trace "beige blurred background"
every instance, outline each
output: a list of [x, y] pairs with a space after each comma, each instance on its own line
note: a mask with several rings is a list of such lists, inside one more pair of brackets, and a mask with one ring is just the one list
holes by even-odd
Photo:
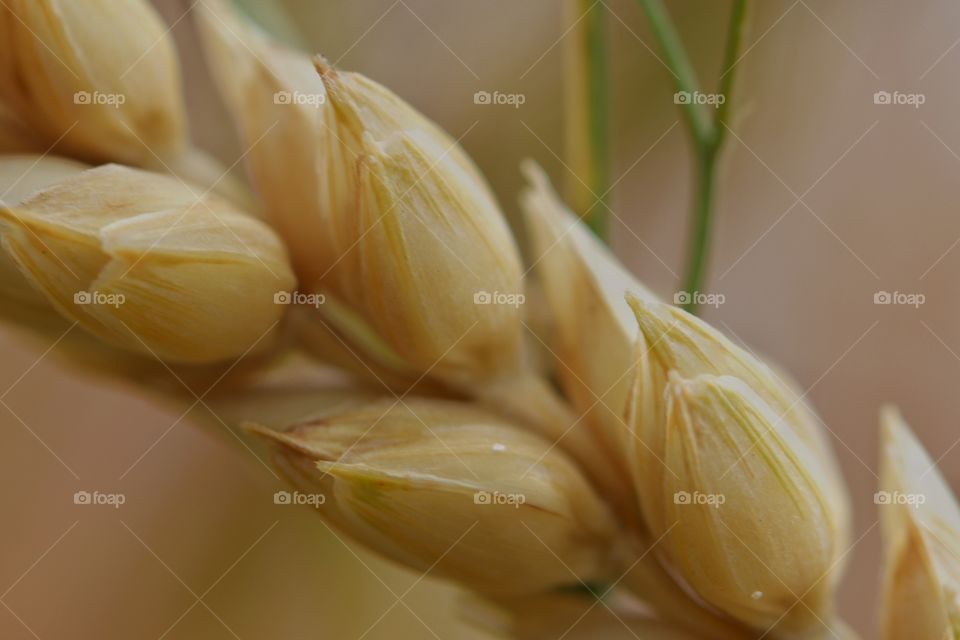
[[[797, 377], [829, 427], [854, 498], [856, 542], [841, 597], [842, 614], [866, 637], [876, 637], [880, 537], [872, 497], [877, 480], [877, 409], [884, 402], [897, 402], [955, 489], [960, 490], [960, 297], [956, 275], [960, 270], [960, 119], [960, 5], [943, 0], [906, 3], [895, 0], [772, 0], [757, 2], [743, 58], [719, 196], [709, 287], [727, 300], [704, 315], [727, 332], [777, 360]], [[276, 479], [228, 435], [199, 427], [202, 407], [184, 416], [190, 403], [156, 406], [122, 388], [59, 368], [55, 347], [4, 331], [0, 367], [0, 498], [5, 523], [0, 532], [0, 637], [7, 639], [236, 638], [472, 638], [453, 621], [454, 590], [417, 577], [343, 544], [308, 511], [272, 504]], [[388, 85], [462, 140], [490, 178], [512, 216], [519, 187], [518, 162], [528, 156], [542, 162], [558, 182], [571, 179], [563, 165], [561, 37], [571, 24], [559, 0], [361, 0], [253, 2], [268, 22], [278, 7], [294, 19], [270, 23], [336, 61]], [[690, 180], [688, 144], [648, 27], [633, 0], [612, 0], [610, 5], [615, 88], [612, 126], [616, 141], [613, 247], [631, 269], [660, 293], [670, 297], [682, 272]], [[192, 41], [188, 2], [157, 0], [180, 42], [196, 138], [230, 163], [240, 156]], [[693, 0], [669, 3], [708, 87], [718, 75], [727, 2]], [[75, 490], [123, 492], [128, 502], [119, 509], [73, 505]], [[521, 108], [474, 105], [476, 90], [525, 93]], [[922, 293], [927, 299], [920, 308], [874, 305], [875, 291]], [[877, 90], [922, 93], [923, 106], [874, 105]]]

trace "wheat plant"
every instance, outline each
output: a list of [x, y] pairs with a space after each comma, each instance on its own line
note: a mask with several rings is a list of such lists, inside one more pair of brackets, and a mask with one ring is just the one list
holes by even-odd
[[[836, 593], [851, 541], [847, 492], [820, 420], [787, 375], [692, 314], [696, 301], [667, 304], [627, 271], [603, 242], [604, 220], [589, 196], [569, 208], [535, 161], [523, 165], [526, 260], [485, 178], [458, 142], [381, 83], [275, 41], [225, 0], [201, 0], [192, 13], [211, 75], [232, 116], [252, 190], [190, 144], [175, 43], [146, 0], [5, 0], [0, 11], [0, 291], [3, 319], [37, 333], [57, 337], [72, 325], [63, 350], [72, 366], [133, 381], [160, 397], [183, 392], [158, 382], [168, 371], [197, 388], [220, 385], [214, 404], [245, 436], [262, 445], [299, 497], [340, 533], [411, 569], [463, 586], [462, 619], [496, 637], [525, 639], [854, 638], [835, 611]], [[949, 488], [895, 409], [883, 411], [883, 473], [878, 495], [886, 543], [881, 612], [886, 639], [957, 640], [960, 636], [960, 510]], [[589, 31], [573, 50], [575, 98], [588, 95], [570, 129], [584, 132], [578, 149], [602, 190], [607, 179], [602, 39]], [[708, 118], [689, 100], [680, 100], [700, 153], [689, 291], [699, 291], [709, 231], [711, 194], [724, 128]], [[306, 354], [312, 363], [348, 371], [356, 382], [333, 402], [295, 392]], [[683, 92], [700, 86], [659, 1], [643, 2]], [[727, 57], [736, 56], [746, 3], [735, 2]]]

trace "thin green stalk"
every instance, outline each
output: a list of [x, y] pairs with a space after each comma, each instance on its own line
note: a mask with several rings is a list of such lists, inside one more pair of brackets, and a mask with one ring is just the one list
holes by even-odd
[[724, 102], [718, 108], [715, 120], [717, 127], [715, 145], [721, 148], [727, 130], [726, 121], [731, 102], [730, 98], [734, 89], [737, 67], [744, 34], [746, 28], [747, 0], [734, 0], [733, 6], [728, 27], [728, 33], [722, 73], [720, 80], [719, 94], [725, 96]]
[[693, 217], [689, 243], [687, 268], [684, 278], [684, 291], [689, 294], [683, 307], [687, 312], [696, 313], [697, 306], [695, 293], [701, 291], [705, 274], [711, 234], [712, 210], [715, 176], [716, 158], [715, 152], [703, 152], [698, 157], [696, 176], [696, 188], [693, 209]]
[[[661, 0], [640, 0], [642, 7], [646, 14], [666, 59], [666, 63], [674, 77], [676, 87], [679, 92], [686, 92], [689, 96], [700, 91], [700, 81], [683, 44], [682, 40]], [[686, 117], [688, 125], [697, 145], [709, 144], [714, 135], [714, 124], [706, 114], [702, 105], [695, 104], [692, 100], [681, 104], [682, 111]]]
[[[736, 65], [743, 37], [748, 0], [734, 0], [728, 28], [723, 70], [720, 80], [719, 95], [723, 97], [713, 116], [706, 114], [705, 107], [692, 99], [680, 103], [693, 141], [697, 160], [691, 229], [688, 244], [688, 255], [682, 290], [688, 294], [683, 308], [687, 311], [696, 314], [698, 296], [705, 281], [710, 245], [717, 163], [727, 132], [726, 120], [732, 100]], [[677, 89], [691, 97], [701, 92], [701, 85], [681, 39], [661, 0], [639, 0], [651, 24], [675, 81]]]
[[609, 84], [608, 51], [606, 35], [606, 15], [603, 4], [590, 0], [584, 0], [584, 4], [593, 3], [586, 12], [584, 38], [587, 58], [588, 125], [591, 163], [590, 174], [590, 188], [596, 200], [590, 208], [587, 223], [591, 230], [604, 242], [608, 242], [609, 212], [607, 205], [607, 193], [610, 181]]

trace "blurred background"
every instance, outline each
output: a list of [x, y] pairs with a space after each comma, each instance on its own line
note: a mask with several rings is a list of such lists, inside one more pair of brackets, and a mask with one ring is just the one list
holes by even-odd
[[[724, 304], [703, 309], [706, 319], [792, 371], [828, 425], [853, 497], [856, 539], [841, 596], [841, 614], [866, 637], [876, 637], [880, 537], [873, 497], [877, 481], [877, 411], [882, 402], [897, 403], [954, 488], [960, 492], [960, 302], [956, 275], [960, 269], [960, 46], [960, 5], [944, 0], [905, 3], [894, 0], [771, 0], [756, 2], [742, 60], [719, 191], [708, 289], [724, 295]], [[3, 330], [0, 366], [0, 499], [6, 524], [0, 532], [0, 637], [12, 640], [35, 638], [243, 638], [474, 638], [452, 611], [458, 592], [428, 577], [422, 580], [336, 538], [309, 510], [272, 504], [277, 481], [253, 455], [217, 429], [202, 427], [204, 409], [187, 402], [160, 405], [60, 367], [54, 345]], [[508, 213], [515, 218], [521, 158], [536, 158], [559, 184], [573, 179], [563, 164], [562, 39], [574, 21], [558, 0], [443, 2], [436, 0], [280, 0], [251, 3], [259, 17], [278, 33], [384, 83], [459, 138], [490, 179]], [[611, 124], [615, 141], [612, 247], [633, 272], [660, 294], [672, 298], [683, 266], [691, 182], [689, 141], [647, 23], [634, 0], [609, 0], [614, 92]], [[196, 140], [231, 164], [240, 154], [193, 38], [188, 1], [156, 0], [178, 38]], [[715, 86], [722, 53], [728, 2], [685, 0], [668, 3], [707, 88]], [[74, 505], [77, 490], [123, 493], [122, 507]], [[479, 90], [524, 94], [523, 106], [476, 105], [472, 95]], [[923, 94], [921, 106], [874, 104], [875, 91]], [[873, 304], [880, 291], [925, 295], [921, 306]]]

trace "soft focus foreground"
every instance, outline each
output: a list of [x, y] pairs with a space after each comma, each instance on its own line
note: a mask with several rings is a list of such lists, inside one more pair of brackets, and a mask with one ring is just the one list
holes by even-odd
[[[952, 223], [945, 219], [939, 230], [919, 229], [893, 217], [896, 211], [877, 192], [876, 171], [895, 170], [917, 172], [926, 188], [908, 200], [915, 213], [918, 205], [939, 212], [952, 195], [947, 181], [936, 183], [934, 168], [942, 172], [953, 160], [934, 135], [916, 126], [919, 116], [888, 111], [878, 112], [874, 118], [869, 95], [879, 86], [857, 59], [836, 39], [850, 40], [850, 45], [883, 79], [914, 80], [954, 39], [949, 33], [951, 22], [931, 19], [929, 26], [942, 36], [942, 47], [928, 41], [906, 72], [900, 57], [896, 65], [889, 59], [885, 73], [883, 62], [886, 55], [882, 38], [877, 43], [856, 34], [851, 16], [862, 16], [866, 8], [830, 9], [815, 4], [764, 8], [758, 17], [755, 38], [775, 23], [787, 11], [782, 23], [743, 62], [753, 66], [744, 74], [748, 95], [766, 96], [740, 135], [751, 138], [733, 152], [717, 260], [721, 266], [717, 288], [729, 299], [722, 307], [707, 310], [708, 317], [716, 324], [764, 349], [799, 375], [805, 389], [813, 385], [810, 395], [843, 444], [836, 446], [854, 490], [854, 508], [860, 517], [854, 526], [854, 558], [865, 558], [849, 580], [872, 584], [871, 546], [878, 544], [872, 493], [875, 482], [873, 408], [882, 399], [896, 399], [919, 427], [924, 427], [923, 439], [955, 487], [956, 451], [949, 448], [956, 438], [955, 430], [933, 431], [946, 426], [945, 416], [952, 415], [948, 381], [956, 375], [949, 330], [955, 315], [954, 298], [949, 291], [950, 254], [932, 266], [950, 246], [943, 236], [954, 237]], [[39, 599], [33, 593], [55, 593], [57, 578], [44, 579], [44, 570], [52, 575], [96, 575], [105, 571], [102, 559], [70, 571], [69, 556], [81, 554], [82, 545], [72, 540], [88, 521], [129, 545], [130, 554], [140, 565], [120, 563], [126, 571], [135, 566], [156, 572], [158, 588], [137, 602], [169, 597], [174, 600], [170, 614], [157, 621], [157, 636], [191, 603], [190, 589], [218, 614], [215, 616], [200, 603], [167, 637], [209, 637], [229, 633], [217, 622], [217, 617], [227, 618], [242, 638], [262, 633], [257, 626], [271, 620], [270, 633], [281, 635], [270, 612], [282, 610], [284, 621], [290, 619], [290, 634], [323, 625], [332, 637], [359, 637], [395, 599], [388, 596], [378, 607], [377, 594], [387, 591], [348, 551], [325, 555], [313, 545], [323, 526], [293, 511], [305, 511], [271, 506], [269, 492], [264, 492], [268, 504], [260, 510], [248, 506], [257, 502], [246, 497], [236, 499], [237, 511], [263, 527], [251, 526], [249, 539], [224, 531], [236, 531], [237, 525], [211, 522], [210, 535], [219, 542], [228, 539], [231, 553], [209, 570], [190, 553], [205, 554], [209, 544], [199, 545], [197, 532], [179, 525], [172, 533], [150, 520], [196, 523], [200, 532], [217, 514], [208, 513], [210, 501], [196, 495], [210, 489], [210, 478], [220, 478], [224, 485], [223, 496], [234, 495], [236, 478], [252, 473], [239, 465], [217, 470], [229, 460], [238, 461], [213, 444], [193, 440], [196, 437], [175, 421], [193, 401], [162, 414], [112, 396], [103, 405], [95, 405], [90, 391], [56, 405], [31, 399], [30, 393], [48, 399], [52, 392], [59, 399], [80, 384], [52, 374], [45, 360], [20, 380], [47, 344], [23, 350], [23, 360], [10, 367], [9, 384], [17, 383], [5, 400], [24, 423], [8, 411], [9, 430], [23, 438], [11, 448], [8, 490], [21, 485], [22, 476], [45, 481], [63, 474], [62, 486], [11, 496], [10, 504], [23, 504], [20, 520], [37, 520], [37, 534], [25, 539], [23, 554], [14, 554], [8, 571], [11, 584], [75, 519], [81, 523], [60, 544], [77, 544], [74, 553], [59, 545], [9, 594], [10, 608], [38, 627], [44, 616], [31, 609]], [[540, 98], [543, 110], [528, 106], [514, 115], [469, 103], [480, 83], [463, 67], [476, 68], [478, 74], [493, 85], [498, 77], [512, 78], [536, 60], [561, 31], [546, 23], [538, 42], [518, 38], [518, 45], [525, 48], [488, 60], [482, 54], [489, 46], [471, 41], [452, 14], [412, 4], [396, 6], [369, 36], [377, 41], [362, 41], [341, 63], [389, 83], [457, 136], [476, 120], [495, 133], [498, 127], [517, 127], [516, 143], [501, 131], [488, 137], [497, 148], [484, 149], [483, 135], [471, 134], [462, 142], [477, 155], [508, 204], [518, 187], [513, 176], [519, 156], [536, 155], [548, 165], [553, 157], [543, 144], [559, 149], [559, 143], [549, 133], [552, 123], [548, 97]], [[674, 265], [676, 212], [683, 209], [683, 183], [671, 184], [672, 167], [682, 166], [682, 140], [679, 137], [666, 139], [623, 182], [622, 207], [615, 207], [637, 236], [618, 226], [614, 236], [619, 253], [656, 291], [669, 292], [673, 281], [669, 271], [647, 249]], [[842, 175], [823, 182], [809, 206], [818, 213], [810, 216], [808, 211], [795, 209], [767, 236], [761, 236], [791, 202], [779, 204], [780, 185], [763, 165], [774, 164], [777, 176], [782, 174], [784, 183], [806, 184], [818, 178], [866, 128], [882, 117], [884, 127], [868, 135], [894, 136], [902, 129], [904, 137], [923, 148], [918, 153], [928, 164], [914, 161], [909, 168], [885, 157], [886, 163], [858, 149], [836, 168]], [[369, 24], [391, 7], [369, 4], [362, 7], [335, 6], [327, 16], [314, 16], [303, 24], [336, 24], [339, 26], [315, 35], [317, 48], [332, 57], [348, 50]], [[649, 106], [645, 91], [623, 89], [631, 94], [628, 110], [636, 146], [624, 146], [623, 171], [673, 123], [674, 112], [665, 88], [662, 109]], [[232, 574], [207, 596], [204, 592], [264, 531], [269, 531], [261, 544], [281, 530], [269, 531], [272, 521], [290, 522], [293, 532], [311, 529], [303, 549], [310, 559], [296, 558], [282, 572], [277, 565], [292, 555], [285, 544], [271, 555], [256, 547], [237, 565], [238, 570], [252, 560], [249, 581]], [[70, 497], [78, 486], [124, 485], [123, 494], [145, 496], [139, 513], [132, 498], [119, 526], [115, 513], [102, 514], [70, 504]], [[401, 46], [411, 48], [411, 42], [390, 42], [394, 34], [416, 31], [422, 35], [423, 55], [439, 62], [443, 81], [427, 83], [387, 53]], [[922, 286], [930, 303], [921, 310], [870, 305], [877, 289], [905, 288], [898, 279], [904, 270], [925, 276]], [[863, 88], [862, 102], [850, 100], [848, 111], [841, 111], [839, 119], [810, 95], [838, 95], [824, 84], [823, 68], [834, 65], [843, 76], [844, 83]], [[792, 46], [817, 50], [810, 55], [822, 63], [805, 62], [798, 78], [789, 85], [796, 95], [784, 98], [782, 68], [765, 71], [763, 48], [770, 47], [767, 54], [788, 56]], [[866, 631], [869, 627], [872, 589], [847, 589], [842, 612]], [[326, 587], [321, 575], [339, 582], [368, 575], [372, 595], [360, 595], [359, 588], [350, 598]], [[879, 229], [891, 238], [931, 234], [925, 249], [900, 246], [900, 253], [887, 253]], [[954, 98], [944, 86], [950, 76], [951, 57], [947, 57], [923, 81], [938, 88], [945, 104]], [[924, 107], [923, 123], [949, 140], [949, 122], [932, 102]], [[624, 88], [637, 86], [638, 77], [653, 83], [662, 75], [655, 66], [623, 71]], [[772, 124], [794, 120], [817, 130], [821, 146]], [[391, 609], [390, 615], [409, 623], [409, 637], [425, 637], [426, 630], [402, 604]], [[535, 77], [543, 84], [543, 96], [549, 96], [546, 69], [532, 71], [522, 83], [532, 102], [538, 93]], [[245, 608], [236, 593], [223, 596], [223, 605], [214, 602], [220, 588], [239, 589], [246, 584], [253, 604]], [[91, 425], [75, 406], [113, 406]], [[638, 44], [626, 29], [619, 34], [632, 57], [647, 62]], [[884, 24], [898, 24], [893, 10], [872, 14], [878, 33], [884, 32]], [[629, 7], [613, 7], [644, 38], [643, 28]], [[137, 465], [127, 474], [127, 464], [122, 469], [103, 470], [103, 460], [128, 459]], [[89, 594], [91, 602], [123, 602], [121, 594]], [[331, 602], [363, 604], [369, 610], [347, 614]], [[63, 620], [93, 619], [93, 603], [85, 607], [81, 616], [64, 611]], [[460, 110], [454, 101], [439, 99], [462, 87], [465, 106]], [[499, 24], [509, 6], [490, 8], [489, 24]], [[911, 371], [929, 372], [931, 384], [922, 386], [910, 382], [918, 378]], [[551, 10], [547, 5], [530, 8], [529, 21], [543, 21], [540, 12]], [[55, 454], [52, 457], [27, 426], [44, 425], [39, 435]], [[728, 276], [723, 270], [737, 261], [759, 236], [755, 252], [748, 252]], [[388, 618], [377, 624], [367, 637], [388, 633]], [[276, 596], [260, 585], [289, 585], [289, 591]], [[201, 474], [174, 473], [182, 468], [189, 470], [194, 451]], [[832, 153], [822, 151], [822, 140], [843, 140]], [[439, 606], [411, 607], [419, 616], [423, 610], [441, 618]], [[142, 616], [130, 622], [130, 634], [141, 633]], [[438, 31], [443, 41], [434, 40], [418, 17]], [[183, 504], [184, 493], [196, 500], [196, 514]], [[24, 630], [10, 614], [11, 634], [23, 634]], [[420, 582], [409, 597], [437, 587]], [[77, 482], [57, 460], [59, 456], [84, 482]], [[329, 606], [338, 615], [320, 616], [316, 607]], [[339, 24], [355, 24], [358, 28], [349, 38]], [[145, 470], [139, 488], [136, 479], [141, 455]], [[49, 501], [63, 505], [62, 514], [47, 508]], [[482, 24], [486, 9], [471, 9]], [[869, 210], [869, 226], [856, 217]], [[885, 196], [901, 198], [910, 191], [900, 190]], [[168, 491], [169, 509], [158, 509]], [[376, 575], [384, 575], [382, 564], [372, 564]], [[189, 587], [163, 568], [165, 562]], [[749, 265], [777, 265], [776, 269], [749, 268]], [[821, 18], [841, 34], [838, 36], [819, 22]], [[117, 584], [126, 584], [119, 572], [112, 574]], [[226, 151], [223, 157], [231, 163], [237, 154]], [[310, 564], [314, 572], [295, 579]], [[310, 612], [295, 624], [292, 618], [301, 612]], [[116, 626], [102, 631], [101, 636], [117, 633]], [[64, 385], [52, 389], [49, 380], [60, 380]], [[224, 497], [208, 496], [216, 503], [229, 502]], [[810, 309], [831, 309], [822, 317]], [[75, 459], [88, 461], [84, 473], [82, 464], [70, 463]], [[171, 6], [172, 23], [181, 13]], [[867, 266], [862, 282], [854, 276]], [[870, 276], [872, 270], [883, 280], [875, 283]], [[453, 56], [443, 43], [455, 43]], [[154, 534], [142, 534], [138, 521]], [[796, 250], [796, 261], [783, 258]], [[246, 621], [246, 634], [235, 621]], [[235, 523], [225, 508], [223, 519]], [[76, 591], [64, 589], [63, 600]], [[922, 220], [938, 220], [929, 212]], [[808, 44], [823, 39], [821, 48]], [[341, 562], [340, 567], [328, 567], [326, 563]], [[120, 421], [116, 417], [120, 413], [131, 417]], [[61, 635], [51, 626], [49, 636]], [[290, 598], [303, 598], [299, 607]], [[509, 179], [497, 180], [498, 175], [509, 175]], [[41, 478], [37, 468], [48, 470]], [[562, 167], [551, 167], [562, 176]], [[104, 550], [112, 547], [98, 540]], [[401, 595], [404, 587], [397, 587], [395, 593]], [[254, 563], [261, 552], [261, 565]], [[851, 291], [862, 291], [862, 295], [851, 295]]]

